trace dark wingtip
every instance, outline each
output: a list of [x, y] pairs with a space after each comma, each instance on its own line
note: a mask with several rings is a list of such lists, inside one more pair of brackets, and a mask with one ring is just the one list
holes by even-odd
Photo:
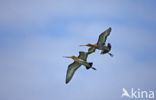
[[113, 29], [110, 27], [107, 29], [110, 31]]
[[69, 82], [67, 79], [65, 83], [68, 84]]

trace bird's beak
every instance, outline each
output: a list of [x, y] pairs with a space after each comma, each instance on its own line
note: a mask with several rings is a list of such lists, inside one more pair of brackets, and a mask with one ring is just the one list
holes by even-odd
[[62, 56], [65, 58], [72, 58], [72, 56]]
[[82, 46], [89, 46], [87, 44], [85, 45], [79, 45]]
[[82, 46], [86, 46], [84, 45], [79, 45]]

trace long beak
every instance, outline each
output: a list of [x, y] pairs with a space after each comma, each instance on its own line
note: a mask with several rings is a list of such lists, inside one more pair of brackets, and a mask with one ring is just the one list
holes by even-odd
[[79, 45], [82, 46], [88, 46], [86, 45]]
[[72, 58], [72, 56], [62, 56], [65, 58]]

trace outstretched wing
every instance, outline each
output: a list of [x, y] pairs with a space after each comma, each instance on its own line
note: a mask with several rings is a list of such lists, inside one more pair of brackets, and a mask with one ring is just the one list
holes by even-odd
[[84, 60], [85, 62], [88, 56], [88, 53], [86, 52], [80, 51], [79, 54], [78, 58]]
[[90, 54], [94, 52], [95, 52], [96, 48], [97, 47], [90, 47], [88, 50], [88, 54]]
[[107, 37], [107, 35], [108, 37], [111, 31], [111, 27], [110, 27], [102, 33], [100, 35], [97, 43], [99, 46], [103, 46], [105, 44]]
[[71, 80], [75, 72], [75, 71], [82, 65], [77, 62], [73, 62], [73, 63], [69, 65], [67, 70], [66, 77], [66, 84]]

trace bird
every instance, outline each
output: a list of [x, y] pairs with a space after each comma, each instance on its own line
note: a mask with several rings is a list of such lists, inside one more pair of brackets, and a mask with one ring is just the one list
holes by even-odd
[[90, 54], [94, 52], [95, 52], [96, 48], [97, 49], [101, 50], [101, 54], [105, 54], [108, 53], [112, 58], [113, 56], [114, 55], [110, 53], [111, 48], [111, 44], [109, 42], [106, 46], [106, 42], [105, 44], [107, 38], [110, 34], [111, 30], [112, 30], [110, 26], [108, 29], [103, 32], [99, 35], [98, 42], [94, 44], [91, 44], [89, 43], [85, 45], [79, 45], [82, 46], [86, 46], [90, 47], [88, 50], [88, 54]]
[[81, 51], [80, 50], [79, 55], [78, 57], [74, 56], [63, 56], [66, 58], [70, 58], [74, 60], [74, 62], [69, 65], [67, 70], [66, 77], [66, 84], [69, 83], [69, 82], [72, 78], [76, 70], [82, 65], [84, 65], [85, 66], [87, 70], [91, 68], [94, 70], [96, 70], [96, 68], [92, 67], [93, 63], [91, 62], [87, 62], [86, 60], [88, 56], [88, 52], [85, 52]]

